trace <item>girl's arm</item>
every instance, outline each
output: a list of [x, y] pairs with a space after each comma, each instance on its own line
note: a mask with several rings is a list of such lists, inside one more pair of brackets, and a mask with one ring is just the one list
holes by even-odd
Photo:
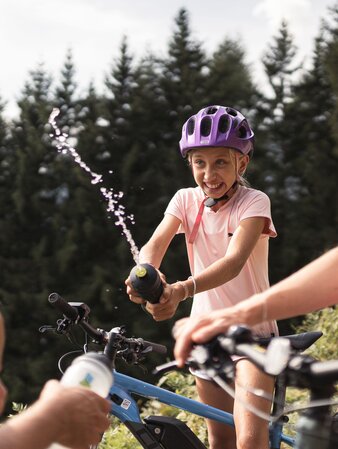
[[234, 278], [239, 274], [254, 248], [265, 227], [266, 218], [262, 217], [254, 217], [242, 220], [233, 235], [225, 256], [215, 262], [196, 276], [195, 275], [196, 287], [196, 293], [209, 290], [219, 286], [229, 281]]
[[139, 257], [140, 263], [145, 262], [149, 263], [158, 268], [159, 268], [165, 254], [173, 238], [176, 234], [181, 222], [178, 218], [170, 214], [166, 214], [160, 223], [155, 230], [153, 234], [149, 240], [141, 249]]
[[[250, 255], [265, 227], [266, 218], [262, 217], [254, 217], [242, 220], [233, 235], [225, 256], [215, 262], [196, 276], [195, 277], [196, 288], [195, 293], [212, 289], [229, 281], [238, 275]], [[192, 279], [178, 282], [171, 284], [166, 287], [160, 300], [160, 304], [151, 304], [147, 303], [146, 307], [156, 321], [162, 321], [173, 317], [180, 302], [194, 291], [194, 283]]]

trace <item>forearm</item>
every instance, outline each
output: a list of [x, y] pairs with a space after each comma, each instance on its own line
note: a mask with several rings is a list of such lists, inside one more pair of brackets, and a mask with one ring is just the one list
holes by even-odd
[[206, 291], [224, 284], [235, 278], [239, 274], [253, 250], [264, 228], [265, 219], [261, 217], [255, 217], [241, 221], [232, 238], [225, 255], [214, 263], [205, 268], [202, 272], [195, 276], [196, 284], [196, 292]]
[[166, 252], [181, 223], [180, 220], [173, 216], [169, 215], [165, 215], [162, 221], [159, 225], [154, 232], [152, 236], [146, 244], [142, 247], [140, 252], [139, 259], [140, 263], [150, 263], [157, 268], [159, 268]]
[[52, 418], [51, 412], [47, 413], [35, 404], [21, 414], [9, 419], [5, 424], [1, 425], [0, 430], [0, 449], [46, 449], [52, 442], [56, 440], [58, 435], [57, 420]]
[[257, 324], [264, 319], [285, 319], [290, 317], [304, 314], [338, 303], [338, 284], [337, 277], [338, 255], [338, 248], [335, 248], [287, 278], [263, 292], [252, 297], [236, 306], [235, 310], [241, 317], [243, 323], [251, 325]]
[[196, 293], [206, 291], [217, 287], [224, 284], [237, 276], [241, 270], [243, 264], [238, 259], [234, 258], [228, 256], [218, 260], [211, 265], [195, 276], [196, 286]]
[[164, 256], [165, 252], [165, 250], [161, 250], [161, 252], [154, 242], [150, 241], [148, 243], [141, 248], [139, 256], [139, 262], [142, 263], [149, 263], [158, 269], [160, 266]]

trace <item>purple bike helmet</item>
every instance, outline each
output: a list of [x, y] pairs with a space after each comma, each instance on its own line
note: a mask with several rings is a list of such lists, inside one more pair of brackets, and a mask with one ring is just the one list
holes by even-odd
[[185, 158], [189, 150], [196, 148], [207, 147], [227, 147], [235, 149], [244, 155], [252, 156], [253, 150], [253, 146], [254, 134], [245, 117], [238, 111], [230, 107], [216, 105], [212, 105], [202, 109], [195, 115], [191, 116], [184, 124], [182, 130], [182, 136], [179, 143], [182, 156]]

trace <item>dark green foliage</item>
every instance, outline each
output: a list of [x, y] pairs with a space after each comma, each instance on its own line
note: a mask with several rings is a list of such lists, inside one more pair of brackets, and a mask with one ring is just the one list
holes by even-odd
[[250, 68], [245, 62], [245, 51], [241, 44], [236, 41], [226, 38], [213, 55], [208, 65], [209, 73], [205, 83], [206, 87], [207, 103], [212, 104], [229, 105], [243, 111], [246, 115], [254, 105], [256, 97], [256, 89], [253, 83], [250, 72]]
[[295, 63], [296, 50], [286, 23], [282, 22], [279, 32], [263, 58], [263, 63], [272, 95], [266, 98], [259, 113], [259, 120], [266, 123], [262, 138], [262, 145], [257, 149], [265, 153], [260, 168], [264, 177], [261, 181], [263, 188], [271, 198], [274, 221], [279, 237], [271, 243], [275, 251], [272, 255], [271, 277], [273, 281], [286, 275], [285, 268], [285, 261], [291, 257], [285, 253], [290, 247], [286, 243], [285, 233], [289, 224], [287, 217], [290, 198], [289, 185], [289, 168], [286, 163], [286, 152], [292, 137], [290, 130], [295, 118], [287, 115], [287, 109], [292, 97], [291, 93], [294, 83], [295, 72], [299, 69]]
[[[119, 201], [125, 208], [126, 224], [139, 248], [145, 243], [161, 219], [170, 199], [178, 188], [194, 185], [191, 173], [178, 150], [181, 126], [190, 115], [208, 104], [216, 103], [235, 106], [248, 115], [256, 136], [255, 153], [248, 170], [248, 178], [252, 185], [265, 191], [271, 198], [273, 216], [279, 235], [271, 244], [271, 280], [275, 282], [299, 268], [337, 242], [337, 165], [338, 143], [337, 10], [332, 10], [333, 24], [325, 26], [316, 40], [312, 66], [297, 77], [299, 67], [292, 39], [284, 22], [268, 49], [263, 61], [270, 88], [268, 93], [261, 93], [252, 80], [244, 48], [227, 37], [211, 56], [206, 55], [201, 44], [191, 35], [188, 10], [178, 10], [166, 57], [161, 58], [149, 53], [137, 62], [130, 53], [126, 36], [121, 39], [120, 51], [105, 80], [106, 92], [99, 96], [91, 84], [84, 95], [77, 92], [76, 74], [71, 51], [67, 51], [64, 65], [55, 86], [42, 64], [31, 72], [18, 101], [19, 118], [5, 122], [0, 105], [0, 266], [0, 295], [7, 321], [6, 377], [11, 391], [10, 399], [21, 402], [32, 402], [46, 378], [57, 376], [57, 358], [72, 347], [55, 336], [38, 334], [39, 325], [55, 322], [58, 316], [47, 304], [48, 294], [55, 290], [70, 300], [86, 302], [92, 309], [93, 323], [107, 329], [126, 324], [130, 334], [168, 344], [170, 358], [172, 345], [171, 328], [175, 320], [157, 323], [126, 297], [124, 282], [134, 264], [130, 249], [112, 212], [107, 213], [107, 201], [102, 194], [102, 188], [125, 194]], [[90, 175], [79, 168], [69, 155], [59, 153], [52, 144], [48, 119], [54, 105], [61, 110], [58, 123], [91, 171], [102, 175], [102, 183], [92, 185]], [[169, 282], [189, 276], [184, 237], [180, 235], [175, 238], [161, 267]], [[188, 300], [180, 308], [175, 318], [188, 314], [190, 306]], [[138, 375], [151, 378], [149, 374], [138, 371]]]

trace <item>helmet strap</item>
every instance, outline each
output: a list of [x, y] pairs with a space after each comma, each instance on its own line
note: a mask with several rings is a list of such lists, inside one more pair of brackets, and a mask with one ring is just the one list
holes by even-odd
[[205, 206], [210, 207], [212, 207], [218, 203], [219, 201], [228, 200], [231, 198], [236, 191], [238, 187], [238, 181], [236, 180], [232, 186], [230, 188], [222, 197], [215, 199], [208, 197], [204, 198], [199, 208], [199, 210], [191, 233], [188, 241], [191, 245], [193, 243], [195, 239], [201, 222], [204, 209]]
[[210, 198], [210, 197], [205, 200], [204, 203], [206, 207], [211, 207], [215, 206], [218, 202], [226, 200], [224, 201], [226, 201], [230, 199], [236, 191], [238, 187], [238, 181], [236, 180], [232, 186], [230, 188], [222, 197], [218, 198]]

